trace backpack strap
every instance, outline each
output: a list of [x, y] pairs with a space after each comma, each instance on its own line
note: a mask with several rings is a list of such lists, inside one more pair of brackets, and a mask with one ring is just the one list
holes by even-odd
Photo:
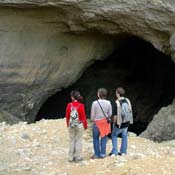
[[129, 99], [127, 98], [125, 98], [131, 110], [131, 115], [132, 113], [130, 120], [130, 124], [133, 124], [133, 113], [131, 103]]
[[119, 127], [120, 128], [122, 122], [121, 111], [121, 105], [119, 101], [120, 100], [116, 100], [117, 112], [117, 124]]

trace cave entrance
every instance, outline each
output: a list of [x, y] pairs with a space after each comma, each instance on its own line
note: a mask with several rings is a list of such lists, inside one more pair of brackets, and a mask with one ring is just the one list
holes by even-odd
[[63, 118], [65, 115], [65, 111], [66, 105], [70, 100], [69, 92], [75, 89], [80, 91], [85, 98], [85, 103], [87, 115], [89, 117], [91, 105], [92, 101], [96, 99], [96, 92], [98, 88], [103, 87], [108, 90], [108, 99], [111, 100], [112, 104], [115, 105], [115, 91], [116, 87], [121, 86], [126, 89], [126, 96], [131, 100], [133, 108], [134, 114], [134, 125], [130, 126], [129, 130], [138, 134], [145, 130], [148, 124], [152, 119], [154, 115], [159, 111], [161, 107], [166, 106], [171, 103], [175, 94], [174, 90], [175, 88], [175, 65], [171, 58], [155, 49], [150, 43], [146, 42], [139, 38], [135, 37], [130, 37], [126, 39], [123, 39], [119, 46], [109, 57], [102, 61], [96, 61], [87, 69], [79, 80], [73, 85], [63, 90], [48, 98], [46, 102], [42, 106], [39, 111], [35, 120], [39, 120], [43, 118], [48, 119]]

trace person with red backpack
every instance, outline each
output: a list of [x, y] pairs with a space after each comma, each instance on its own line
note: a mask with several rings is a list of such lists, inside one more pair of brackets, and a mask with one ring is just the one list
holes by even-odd
[[86, 129], [87, 129], [87, 122], [86, 117], [84, 104], [82, 103], [83, 101], [83, 97], [81, 96], [79, 91], [72, 91], [70, 94], [70, 95], [72, 102], [68, 103], [66, 109], [66, 120], [67, 126], [69, 130], [69, 162], [78, 162], [83, 160], [82, 155], [81, 157], [82, 147], [82, 142], [83, 130]]

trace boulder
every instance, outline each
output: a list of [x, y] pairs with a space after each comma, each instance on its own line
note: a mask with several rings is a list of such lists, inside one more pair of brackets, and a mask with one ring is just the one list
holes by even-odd
[[173, 104], [166, 107], [164, 107], [159, 111], [157, 115], [155, 115], [153, 119], [150, 123], [147, 128], [140, 136], [146, 138], [150, 139], [157, 142], [172, 140], [175, 138], [175, 104]]

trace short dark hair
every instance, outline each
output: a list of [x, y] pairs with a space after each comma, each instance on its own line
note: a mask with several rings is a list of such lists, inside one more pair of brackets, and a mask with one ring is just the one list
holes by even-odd
[[106, 99], [107, 95], [107, 90], [104, 88], [99, 88], [98, 91], [99, 97], [102, 99]]
[[124, 96], [125, 95], [125, 91], [124, 88], [120, 87], [119, 87], [115, 90], [117, 91], [115, 92], [120, 94], [120, 96]]

